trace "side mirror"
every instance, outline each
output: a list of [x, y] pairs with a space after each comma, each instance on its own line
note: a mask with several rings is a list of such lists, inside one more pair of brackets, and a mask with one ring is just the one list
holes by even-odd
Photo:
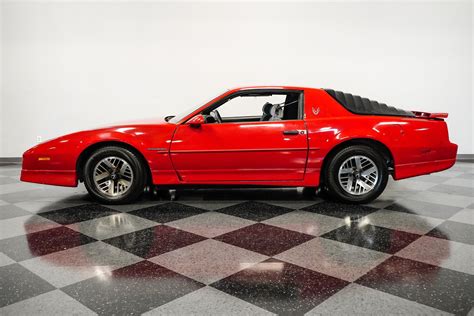
[[187, 121], [187, 124], [191, 126], [192, 127], [199, 127], [203, 124], [205, 123], [205, 119], [203, 115], [199, 114]]

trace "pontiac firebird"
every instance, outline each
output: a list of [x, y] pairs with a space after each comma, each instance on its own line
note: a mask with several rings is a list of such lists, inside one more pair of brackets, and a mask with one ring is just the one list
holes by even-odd
[[147, 187], [210, 186], [210, 185], [321, 188], [331, 197], [346, 203], [367, 203], [378, 197], [386, 187], [389, 175], [398, 180], [448, 169], [456, 162], [457, 145], [450, 142], [445, 121], [447, 114], [403, 110], [351, 94], [333, 90], [297, 87], [273, 87], [263, 86], [239, 88], [230, 90], [187, 113], [145, 123], [123, 125], [73, 133], [40, 144], [26, 151], [23, 156], [21, 181], [73, 187], [83, 181], [89, 193], [102, 203], [115, 204], [128, 203], [138, 198]]

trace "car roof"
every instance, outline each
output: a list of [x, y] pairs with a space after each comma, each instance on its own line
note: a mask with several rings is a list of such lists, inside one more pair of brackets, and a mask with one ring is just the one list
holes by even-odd
[[240, 91], [250, 90], [257, 89], [272, 89], [291, 90], [300, 90], [313, 89], [317, 89], [315, 88], [302, 87], [294, 86], [283, 86], [276, 85], [272, 86], [250, 86], [236, 87], [232, 89], [229, 90], [233, 92]]

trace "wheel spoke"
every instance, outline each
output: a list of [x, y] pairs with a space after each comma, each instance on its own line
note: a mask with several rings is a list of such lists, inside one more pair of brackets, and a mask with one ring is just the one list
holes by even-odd
[[356, 167], [359, 171], [360, 170], [362, 169], [361, 160], [360, 156], [356, 156], [354, 160], [355, 160]]
[[350, 176], [347, 182], [346, 188], [348, 189], [346, 190], [351, 190], [353, 183], [353, 178], [354, 177]]
[[114, 195], [114, 191], [115, 183], [114, 181], [110, 181], [110, 183], [108, 189], [108, 193], [113, 196]]
[[129, 165], [124, 163], [120, 166], [120, 167], [118, 171], [120, 175], [123, 175], [121, 176], [125, 175], [126, 172], [129, 167]]
[[94, 177], [96, 178], [94, 178], [96, 182], [98, 182], [110, 176], [110, 173], [106, 171], [104, 172], [103, 173], [96, 176]]
[[369, 175], [372, 174], [372, 173], [377, 171], [377, 168], [375, 166], [371, 166], [370, 168], [361, 172], [361, 175], [364, 176], [364, 177]]
[[340, 171], [341, 175], [342, 174], [352, 173], [353, 169], [351, 168], [342, 168]]
[[373, 188], [369, 185], [365, 183], [361, 180], [357, 180], [357, 184], [361, 186], [363, 188], [368, 191], [372, 189]]
[[131, 184], [131, 182], [124, 179], [120, 179], [119, 182], [124, 188], [128, 188]]
[[114, 169], [115, 167], [112, 163], [112, 162], [107, 159], [106, 159], [102, 161], [104, 162], [103, 163], [110, 169]]

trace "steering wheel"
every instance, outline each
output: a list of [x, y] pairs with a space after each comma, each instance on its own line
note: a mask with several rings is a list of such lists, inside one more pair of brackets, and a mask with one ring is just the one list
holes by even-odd
[[215, 119], [216, 119], [217, 123], [222, 123], [222, 118], [218, 111], [217, 110], [213, 110], [212, 112], [211, 110], [211, 116], [212, 114]]

